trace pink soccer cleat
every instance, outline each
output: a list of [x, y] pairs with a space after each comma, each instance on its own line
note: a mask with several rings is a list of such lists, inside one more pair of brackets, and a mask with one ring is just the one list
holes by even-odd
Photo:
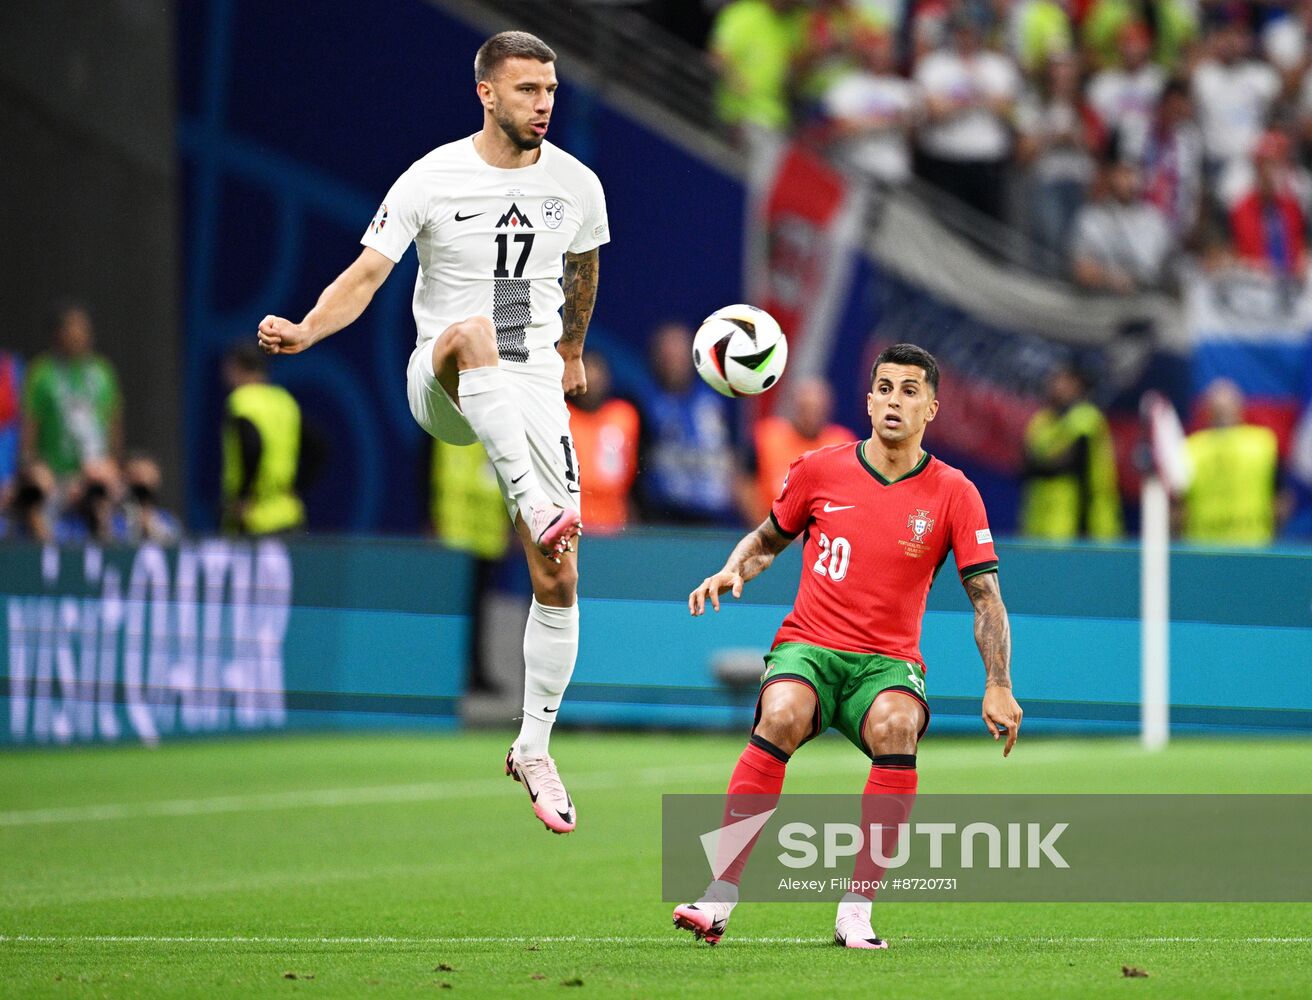
[[853, 906], [841, 905], [836, 921], [834, 939], [836, 945], [847, 948], [881, 950], [889, 948], [887, 942], [879, 938], [872, 929], [869, 911], [870, 903], [863, 906]]
[[682, 904], [673, 910], [673, 923], [676, 928], [691, 931], [696, 941], [705, 940], [708, 945], [714, 946], [720, 941], [726, 930], [728, 920], [734, 905], [730, 902], [722, 902], [702, 900], [695, 903]]
[[549, 755], [525, 759], [516, 758], [513, 745], [507, 754], [505, 762], [505, 773], [523, 785], [530, 796], [535, 814], [552, 833], [567, 834], [575, 829], [577, 818], [576, 811], [569, 796], [562, 783], [553, 760]]
[[564, 552], [573, 550], [573, 539], [583, 531], [579, 511], [571, 508], [562, 508], [549, 503], [530, 505], [528, 524], [531, 536], [543, 555], [557, 562]]

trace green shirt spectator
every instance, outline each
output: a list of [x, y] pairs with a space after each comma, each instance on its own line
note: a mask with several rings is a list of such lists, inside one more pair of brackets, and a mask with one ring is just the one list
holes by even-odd
[[1107, 540], [1119, 537], [1123, 533], [1114, 448], [1108, 423], [1096, 406], [1082, 398], [1088, 386], [1073, 368], [1062, 368], [1049, 381], [1049, 405], [1035, 415], [1026, 429], [1024, 443], [1025, 479], [1020, 518], [1021, 531], [1028, 536], [1057, 540], [1084, 538]]
[[1276, 525], [1276, 489], [1278, 458], [1276, 436], [1269, 428], [1247, 425], [1202, 430], [1188, 436], [1186, 448], [1193, 470], [1193, 479], [1184, 499], [1183, 535], [1189, 541], [1233, 545], [1266, 545], [1274, 541]]
[[1188, 436], [1185, 446], [1193, 477], [1181, 501], [1183, 537], [1194, 542], [1228, 545], [1263, 545], [1272, 543], [1276, 529], [1278, 458], [1277, 436], [1268, 428], [1243, 422], [1244, 398], [1237, 385], [1229, 379], [1217, 379], [1205, 389], [1203, 402], [1211, 425]]
[[887, 23], [876, 13], [843, 0], [813, 0], [796, 19], [794, 34], [793, 68], [797, 93], [806, 102], [814, 104], [822, 100], [825, 93], [839, 80], [861, 69], [857, 48], [867, 34], [883, 34], [889, 31]]
[[792, 59], [800, 46], [804, 11], [795, 10], [791, 0], [734, 0], [721, 10], [714, 23], [709, 41], [709, 48], [717, 63], [721, 78], [717, 99], [718, 112], [723, 121], [731, 125], [754, 125], [776, 130], [784, 130], [790, 122], [788, 87]]
[[1070, 21], [1060, 3], [1050, 0], [1028, 0], [1016, 6], [1010, 28], [1012, 33], [1011, 43], [1020, 66], [1028, 75], [1041, 72], [1051, 58], [1069, 53], [1074, 49]]
[[289, 532], [302, 527], [306, 514], [296, 486], [301, 475], [302, 423], [300, 407], [287, 389], [267, 383], [263, 356], [256, 349], [244, 345], [231, 351], [224, 362], [224, 377], [231, 391], [226, 401], [222, 437], [223, 530], [232, 533], [255, 536]]
[[468, 552], [481, 559], [496, 560], [506, 553], [510, 540], [510, 525], [495, 472], [481, 443], [461, 447], [434, 439], [430, 475], [430, 518], [436, 537], [451, 547]]
[[[1140, 19], [1139, 4], [1126, 0], [1097, 0], [1083, 22], [1082, 35], [1085, 49], [1090, 52], [1095, 66], [1114, 66], [1117, 62], [1117, 43], [1123, 27]], [[1199, 27], [1193, 6], [1180, 0], [1154, 0], [1156, 15], [1154, 46], [1154, 60], [1169, 71], [1183, 69], [1185, 49], [1198, 37]]]
[[121, 452], [121, 396], [114, 368], [106, 359], [92, 352], [93, 335], [90, 317], [83, 308], [71, 307], [60, 310], [55, 319], [52, 351], [37, 358], [28, 370], [23, 396], [23, 460], [46, 463], [58, 478], [75, 475], [85, 462]]

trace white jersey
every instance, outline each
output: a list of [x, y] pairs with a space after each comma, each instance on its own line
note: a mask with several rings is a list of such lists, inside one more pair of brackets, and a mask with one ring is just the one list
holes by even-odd
[[496, 328], [499, 356], [508, 369], [560, 377], [564, 364], [554, 346], [561, 336], [563, 253], [583, 253], [610, 241], [604, 195], [596, 175], [573, 156], [544, 140], [537, 163], [513, 170], [490, 166], [476, 153], [472, 136], [441, 146], [414, 163], [392, 186], [360, 242], [398, 263], [413, 241], [420, 259], [413, 301], [418, 347], [433, 340], [453, 323], [475, 315], [490, 316]]

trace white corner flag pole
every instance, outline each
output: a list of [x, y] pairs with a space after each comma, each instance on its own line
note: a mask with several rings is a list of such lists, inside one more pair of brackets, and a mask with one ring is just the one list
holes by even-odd
[[1156, 392], [1146, 394], [1140, 408], [1147, 428], [1148, 452], [1141, 493], [1141, 742], [1147, 750], [1163, 749], [1169, 741], [1170, 711], [1170, 497], [1186, 489], [1191, 475], [1184, 446], [1183, 429], [1172, 405]]
[[1169, 496], [1165, 485], [1158, 475], [1151, 473], [1143, 479], [1141, 499], [1141, 740], [1145, 749], [1156, 750], [1165, 747], [1169, 738], [1169, 563], [1170, 527]]

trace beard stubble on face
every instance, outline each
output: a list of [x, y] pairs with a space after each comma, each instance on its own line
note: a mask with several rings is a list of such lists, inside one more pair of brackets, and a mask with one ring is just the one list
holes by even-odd
[[524, 152], [536, 150], [540, 147], [545, 137], [535, 134], [530, 131], [526, 134], [518, 129], [510, 116], [498, 110], [493, 113], [494, 119], [503, 132], [516, 148]]

